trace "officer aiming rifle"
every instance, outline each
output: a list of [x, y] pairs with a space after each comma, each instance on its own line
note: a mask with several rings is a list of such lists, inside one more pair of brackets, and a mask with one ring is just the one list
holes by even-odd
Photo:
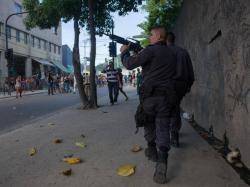
[[139, 41], [131, 38], [130, 39], [134, 41], [132, 41], [128, 40], [119, 36], [112, 34], [104, 34], [108, 36], [109, 36], [110, 39], [118, 43], [125, 45], [129, 45], [129, 50], [131, 51], [138, 52], [143, 49], [142, 46], [141, 46]]

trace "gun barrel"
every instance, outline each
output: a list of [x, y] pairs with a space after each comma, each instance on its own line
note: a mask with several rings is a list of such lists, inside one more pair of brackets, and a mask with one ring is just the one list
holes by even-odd
[[128, 45], [129, 43], [129, 41], [119, 36], [115, 35], [111, 35], [109, 36], [110, 38], [111, 39], [119, 43], [124, 45]]
[[140, 51], [142, 48], [139, 43], [135, 43], [125, 39], [119, 36], [115, 35], [109, 35], [110, 39], [111, 39], [121, 44], [126, 45], [130, 44], [130, 48], [131, 50]]

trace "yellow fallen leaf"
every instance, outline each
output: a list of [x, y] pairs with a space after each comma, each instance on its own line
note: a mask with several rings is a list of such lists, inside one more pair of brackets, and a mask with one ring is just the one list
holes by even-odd
[[52, 123], [48, 123], [49, 126], [54, 126], [56, 124]]
[[68, 163], [69, 164], [77, 164], [81, 162], [81, 159], [76, 157], [71, 157], [73, 158], [64, 158], [63, 161]]
[[83, 142], [76, 142], [75, 145], [82, 148], [86, 147], [86, 144]]
[[133, 152], [138, 152], [142, 150], [142, 147], [138, 145], [134, 145], [132, 149], [130, 150]]
[[121, 176], [129, 176], [135, 173], [135, 167], [137, 166], [134, 165], [129, 164], [121, 166], [120, 166], [117, 171], [117, 174]]
[[29, 155], [32, 156], [36, 154], [37, 152], [36, 148], [31, 148], [29, 151]]

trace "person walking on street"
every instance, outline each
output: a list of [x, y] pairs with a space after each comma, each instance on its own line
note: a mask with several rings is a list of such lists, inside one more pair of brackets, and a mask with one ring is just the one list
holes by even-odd
[[117, 75], [118, 71], [114, 68], [114, 66], [113, 62], [110, 62], [108, 66], [102, 71], [102, 73], [106, 73], [107, 75], [108, 88], [109, 92], [110, 104], [113, 105], [117, 102], [118, 92], [118, 82]]
[[85, 93], [88, 99], [90, 98], [90, 77], [88, 73], [84, 73], [84, 77], [83, 81]]
[[18, 94], [21, 98], [22, 96], [22, 86], [21, 81], [22, 83], [21, 76], [18, 76], [16, 79], [15, 85], [16, 93], [16, 98], [18, 98]]
[[139, 95], [139, 90], [141, 86], [142, 82], [142, 76], [141, 72], [139, 68], [137, 68], [136, 82], [137, 86], [137, 95]]
[[166, 32], [164, 27], [155, 27], [150, 30], [149, 41], [150, 39], [150, 45], [133, 56], [130, 56], [129, 45], [123, 45], [120, 50], [122, 63], [129, 71], [140, 66], [142, 67], [143, 80], [140, 92], [140, 103], [144, 112], [143, 116], [147, 116], [145, 119], [147, 124], [144, 124], [144, 135], [148, 145], [145, 151], [145, 156], [151, 160], [157, 162], [153, 178], [156, 183], [162, 184], [167, 182], [166, 174], [167, 174], [168, 153], [170, 149], [170, 124], [171, 116], [176, 106], [177, 98], [174, 87], [173, 80], [176, 69], [176, 57], [174, 53], [166, 44]]
[[122, 69], [120, 68], [117, 69], [118, 73], [117, 72], [118, 83], [119, 87], [117, 88], [119, 89], [118, 94], [119, 96], [119, 90], [125, 97], [125, 101], [129, 100], [128, 99], [128, 97], [126, 93], [124, 92], [123, 87], [123, 78]]
[[190, 91], [194, 81], [194, 73], [191, 59], [187, 51], [187, 50], [175, 45], [175, 37], [174, 33], [170, 32], [169, 32], [167, 36], [167, 44], [169, 48], [173, 50], [176, 55], [177, 59], [176, 73], [174, 77], [174, 81], [176, 93], [178, 98], [178, 104], [177, 104], [174, 117], [171, 120], [171, 144], [175, 147], [179, 147], [179, 132], [181, 128], [182, 125], [180, 113], [180, 105], [183, 98]]
[[54, 95], [53, 88], [53, 84], [54, 82], [53, 77], [51, 73], [49, 73], [48, 76], [48, 95], [51, 95], [49, 94]]
[[73, 93], [75, 94], [76, 93], [77, 85], [76, 78], [74, 74], [73, 79]]

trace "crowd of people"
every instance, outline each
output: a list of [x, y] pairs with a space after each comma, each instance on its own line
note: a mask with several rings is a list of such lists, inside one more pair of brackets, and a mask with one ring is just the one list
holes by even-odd
[[[20, 75], [16, 77], [6, 77], [4, 82], [1, 87], [0, 91], [5, 95], [11, 95], [13, 91], [16, 93], [16, 97], [22, 97], [22, 93], [29, 91], [33, 92], [36, 90], [48, 89], [48, 95], [53, 95], [56, 93], [76, 93], [77, 86], [75, 78], [73, 74], [54, 74], [51, 72], [47, 72], [49, 73], [45, 73], [45, 77], [43, 78], [37, 74], [30, 77], [23, 77]], [[125, 95], [125, 94], [122, 88], [123, 84], [130, 85], [139, 88], [141, 80], [141, 74], [139, 68], [137, 71], [133, 71], [127, 75], [123, 75], [120, 68], [116, 75], [117, 83], [119, 78], [119, 83], [117, 87], [118, 91]], [[109, 85], [108, 77], [104, 74], [100, 74], [96, 76], [96, 85], [100, 88]], [[83, 83], [85, 87], [85, 93], [90, 96], [90, 82], [89, 73], [83, 73]], [[127, 100], [127, 96], [125, 96], [126, 100]]]
[[48, 94], [51, 95], [55, 93], [68, 93], [73, 92], [74, 79], [72, 75], [56, 75], [48, 72], [42, 80], [39, 74], [31, 76], [32, 77], [23, 77], [20, 75], [16, 77], [6, 77], [1, 89], [1, 90], [5, 96], [7, 94], [10, 95], [12, 94], [12, 92], [16, 92], [16, 98], [21, 97], [22, 97], [22, 93], [28, 91], [33, 92], [36, 90], [40, 90], [48, 88]]
[[51, 73], [49, 73], [47, 79], [48, 91], [48, 95], [54, 95], [56, 93], [69, 93], [74, 92], [75, 94], [74, 85], [74, 76], [72, 75], [54, 75]]
[[25, 78], [21, 76], [13, 77], [6, 77], [2, 86], [1, 85], [1, 90], [5, 96], [5, 94], [11, 95], [12, 92], [18, 90], [16, 89], [20, 90], [18, 92], [20, 93], [19, 96], [22, 96], [22, 92], [25, 91], [31, 91], [33, 92], [35, 90], [42, 89], [44, 82], [40, 79], [39, 75], [33, 75], [33, 76]]

